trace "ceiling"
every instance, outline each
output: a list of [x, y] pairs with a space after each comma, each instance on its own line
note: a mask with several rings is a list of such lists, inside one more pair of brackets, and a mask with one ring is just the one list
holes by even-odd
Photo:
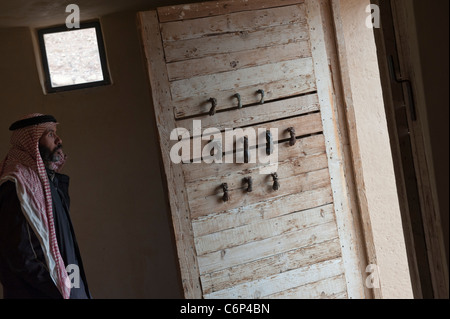
[[148, 10], [156, 7], [184, 3], [201, 2], [198, 0], [0, 0], [0, 28], [17, 27], [45, 27], [60, 24], [64, 24], [67, 17], [70, 13], [65, 12], [67, 5], [72, 4], [77, 4], [80, 9], [80, 17], [81, 21], [92, 19], [118, 12], [129, 11], [137, 11]]

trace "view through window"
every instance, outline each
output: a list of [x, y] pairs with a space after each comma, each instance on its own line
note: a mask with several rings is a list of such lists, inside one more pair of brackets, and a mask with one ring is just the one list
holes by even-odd
[[102, 39], [99, 39], [99, 33], [96, 25], [72, 30], [67, 30], [49, 29], [40, 31], [40, 40], [45, 72], [47, 77], [46, 81], [47, 91], [52, 92], [93, 86], [105, 84], [109, 83], [108, 75], [106, 69]]

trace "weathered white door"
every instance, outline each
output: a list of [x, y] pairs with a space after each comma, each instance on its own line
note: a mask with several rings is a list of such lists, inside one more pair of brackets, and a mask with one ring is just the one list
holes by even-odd
[[[325, 40], [329, 34], [323, 1], [309, 0], [225, 0], [160, 8], [156, 11], [142, 12], [139, 16], [166, 178], [185, 296], [192, 298], [364, 298], [365, 294], [363, 275], [364, 262], [356, 224], [352, 215], [339, 132], [330, 59]], [[278, 156], [275, 162], [265, 163], [257, 156], [268, 150]], [[241, 127], [245, 133], [232, 142], [227, 139], [227, 132]], [[211, 148], [217, 162], [207, 163]], [[234, 153], [232, 163], [225, 163], [228, 155]], [[212, 135], [216, 143], [208, 144]]]

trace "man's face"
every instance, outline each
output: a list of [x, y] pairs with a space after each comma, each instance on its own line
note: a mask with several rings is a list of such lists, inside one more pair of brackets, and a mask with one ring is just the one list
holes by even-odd
[[39, 141], [39, 149], [44, 163], [53, 162], [57, 162], [60, 155], [58, 151], [62, 148], [62, 141], [56, 133], [56, 124], [52, 124], [50, 128], [46, 130], [42, 136]]

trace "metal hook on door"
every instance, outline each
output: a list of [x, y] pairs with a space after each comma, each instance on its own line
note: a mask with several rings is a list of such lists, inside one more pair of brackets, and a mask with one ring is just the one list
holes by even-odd
[[263, 104], [265, 103], [265, 93], [263, 89], [259, 89], [257, 92], [257, 94], [260, 94], [261, 96], [260, 102], [258, 103]]
[[250, 154], [249, 153], [249, 143], [248, 138], [246, 135], [244, 138], [244, 163], [249, 163]]
[[273, 182], [273, 187], [272, 187], [274, 191], [278, 191], [280, 187], [280, 185], [278, 181], [278, 177], [277, 173], [272, 173], [271, 176], [272, 174]]
[[253, 190], [253, 182], [252, 177], [248, 176], [250, 177], [245, 177], [243, 181], [245, 183], [248, 185], [247, 190], [247, 192], [252, 192]]
[[266, 130], [266, 155], [271, 155], [273, 152], [273, 139], [272, 134], [270, 130]]
[[238, 101], [238, 108], [241, 109], [243, 107], [241, 97], [242, 96], [238, 93], [237, 92], [234, 96]]
[[289, 144], [290, 146], [294, 146], [296, 143], [296, 133], [294, 128], [293, 127], [289, 127], [287, 130], [290, 134], [291, 137], [290, 138]]
[[223, 190], [224, 194], [222, 198], [223, 202], [228, 202], [230, 198], [229, 196], [228, 189], [228, 185], [227, 183], [223, 183], [221, 186]]
[[217, 103], [217, 99], [213, 98], [211, 98], [207, 101], [209, 102], [213, 105], [212, 106], [209, 112], [210, 117], [211, 116], [214, 116], [216, 112]]

